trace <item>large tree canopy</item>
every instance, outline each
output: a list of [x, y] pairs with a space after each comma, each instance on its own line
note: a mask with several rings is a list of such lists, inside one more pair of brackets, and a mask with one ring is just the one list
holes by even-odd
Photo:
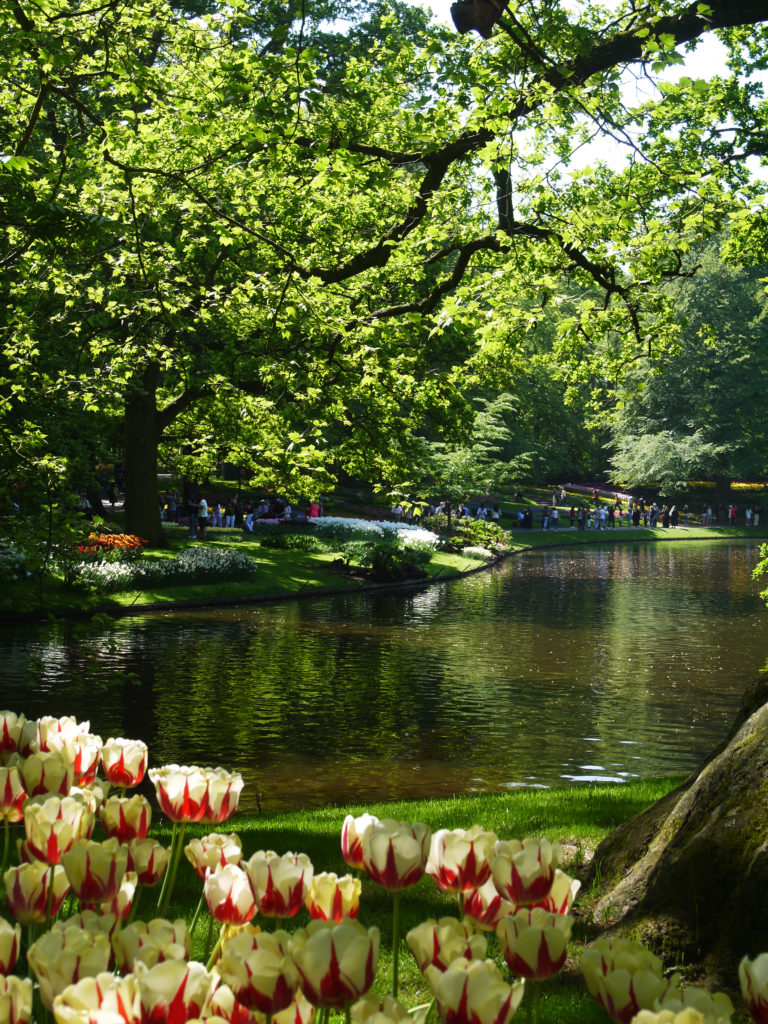
[[[578, 373], [597, 359], [612, 367], [666, 344], [672, 321], [660, 282], [692, 271], [691, 240], [719, 229], [732, 210], [752, 216], [756, 194], [743, 158], [766, 153], [766, 107], [749, 74], [765, 65], [768, 0], [634, 4], [510, 3], [493, 38], [483, 42], [426, 27], [412, 12], [384, 3], [206, 3], [16, 0], [0, 12], [2, 77], [2, 362], [0, 366], [4, 468], [13, 479], [54, 443], [72, 461], [71, 433], [101, 435], [104, 417], [125, 431], [129, 529], [156, 538], [155, 484], [158, 445], [164, 440], [187, 454], [208, 431], [192, 429], [213, 417], [268, 477], [305, 492], [341, 463], [379, 483], [398, 478], [419, 454], [413, 437], [455, 421], [471, 409], [461, 392], [489, 372], [515, 391], [515, 362], [506, 355], [539, 327], [566, 286], [568, 314], [556, 318], [556, 342]], [[711, 80], [663, 80], [685, 47], [714, 31], [729, 47], [729, 73]], [[613, 136], [628, 148], [620, 169], [573, 162], [580, 149], [595, 137]], [[623, 83], [628, 68], [656, 82], [649, 98], [630, 104]], [[341, 36], [326, 18], [347, 12], [353, 28]]]

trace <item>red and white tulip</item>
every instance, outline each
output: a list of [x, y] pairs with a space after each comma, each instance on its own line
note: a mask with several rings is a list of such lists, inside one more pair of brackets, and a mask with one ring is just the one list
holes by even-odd
[[500, 841], [496, 843], [492, 867], [493, 881], [500, 895], [519, 906], [525, 906], [540, 902], [548, 896], [553, 884], [555, 871], [562, 855], [562, 848], [544, 839], [529, 839], [521, 841]]
[[345, 918], [354, 918], [358, 916], [361, 891], [361, 881], [349, 875], [340, 877], [330, 871], [314, 875], [305, 899], [305, 905], [313, 919], [339, 922]]
[[398, 891], [416, 884], [424, 874], [429, 852], [431, 830], [423, 823], [410, 824], [389, 819], [373, 822], [364, 832], [362, 838], [362, 851], [363, 867], [370, 878], [391, 892]]
[[434, 994], [438, 1013], [444, 1024], [509, 1024], [521, 1001], [524, 988], [523, 981], [510, 986], [504, 980], [495, 964], [488, 960], [468, 960], [460, 958], [453, 961], [444, 972], [433, 966], [426, 968], [425, 976]]
[[112, 943], [116, 962], [122, 973], [127, 974], [133, 970], [135, 963], [140, 959], [148, 968], [167, 960], [184, 961], [190, 960], [191, 941], [186, 924], [181, 918], [173, 922], [158, 918], [148, 922], [136, 921], [113, 934]]
[[225, 984], [232, 990], [237, 1001], [251, 1011], [272, 1015], [290, 1006], [298, 987], [298, 974], [290, 955], [291, 939], [285, 931], [256, 933], [243, 932], [236, 935], [228, 942], [217, 964], [217, 970]]
[[108, 837], [115, 837], [123, 844], [135, 839], [146, 839], [151, 823], [151, 808], [148, 799], [138, 794], [129, 797], [122, 797], [114, 796], [107, 798], [99, 809], [99, 817], [102, 825]]
[[13, 916], [21, 925], [40, 924], [45, 922], [49, 899], [49, 887], [54, 886], [50, 897], [50, 908], [52, 916], [57, 914], [69, 890], [69, 884], [64, 868], [58, 865], [51, 868], [44, 861], [35, 860], [8, 869], [4, 876], [7, 904]]
[[204, 881], [209, 870], [214, 871], [228, 864], [240, 864], [242, 860], [242, 844], [238, 835], [234, 834], [227, 835], [216, 833], [212, 833], [200, 839], [196, 838], [190, 841], [184, 849], [184, 853], [200, 880]]
[[478, 889], [491, 878], [491, 864], [497, 839], [497, 835], [476, 825], [469, 829], [439, 830], [432, 835], [426, 871], [442, 890], [459, 893]]
[[348, 1008], [370, 989], [374, 980], [379, 954], [379, 932], [377, 928], [366, 929], [356, 920], [346, 920], [338, 924], [316, 920], [293, 936], [292, 957], [299, 973], [301, 990], [310, 1003], [317, 1007]]
[[406, 937], [406, 942], [411, 950], [422, 973], [431, 965], [443, 972], [457, 958], [485, 960], [487, 949], [487, 941], [485, 937], [476, 933], [468, 926], [455, 918], [447, 917], [438, 921], [430, 920], [424, 922], [409, 931]]
[[258, 851], [248, 860], [245, 867], [260, 913], [267, 917], [289, 918], [295, 915], [303, 906], [313, 878], [313, 866], [308, 856], [302, 853], [296, 854], [289, 852], [281, 856], [273, 851]]
[[67, 852], [62, 855], [61, 861], [74, 892], [83, 906], [87, 905], [94, 909], [94, 904], [100, 904], [113, 899], [117, 893], [127, 869], [128, 851], [114, 836], [100, 843], [84, 839], [75, 841]]
[[120, 738], [108, 738], [101, 751], [101, 761], [103, 770], [107, 779], [112, 785], [123, 788], [130, 788], [138, 785], [143, 779], [146, 772], [148, 760], [148, 747], [143, 741]]
[[519, 976], [539, 981], [547, 979], [556, 973], [564, 966], [567, 956], [567, 948], [572, 926], [572, 919], [564, 915], [554, 914], [539, 908], [530, 911], [522, 910], [503, 919], [498, 925], [497, 934], [505, 959], [512, 973]]
[[229, 864], [208, 873], [204, 883], [204, 894], [212, 917], [223, 924], [242, 925], [253, 919], [257, 908], [253, 891], [247, 873], [239, 865]]

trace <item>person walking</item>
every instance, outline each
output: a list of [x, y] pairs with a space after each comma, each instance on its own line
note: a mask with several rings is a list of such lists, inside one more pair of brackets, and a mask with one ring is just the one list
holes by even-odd
[[197, 508], [198, 530], [198, 535], [200, 540], [205, 540], [209, 519], [208, 503], [204, 495], [200, 500]]

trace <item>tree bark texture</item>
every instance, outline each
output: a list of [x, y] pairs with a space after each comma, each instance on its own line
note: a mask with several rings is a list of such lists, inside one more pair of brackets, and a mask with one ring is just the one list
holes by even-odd
[[765, 912], [765, 898], [768, 891], [768, 681], [761, 681], [747, 693], [729, 737], [685, 783], [637, 816], [617, 828], [598, 846], [587, 880], [599, 883], [601, 895], [594, 909], [595, 922], [603, 931], [630, 935], [649, 943], [672, 963], [703, 964], [713, 982], [734, 987], [736, 965], [743, 954], [752, 957], [768, 949], [768, 916]]

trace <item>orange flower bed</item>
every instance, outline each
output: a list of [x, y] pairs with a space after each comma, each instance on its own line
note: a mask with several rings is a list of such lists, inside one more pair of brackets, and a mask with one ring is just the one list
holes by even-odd
[[90, 533], [88, 539], [89, 546], [100, 548], [106, 551], [140, 552], [142, 547], [147, 545], [148, 541], [135, 535], [127, 534], [100, 534]]

